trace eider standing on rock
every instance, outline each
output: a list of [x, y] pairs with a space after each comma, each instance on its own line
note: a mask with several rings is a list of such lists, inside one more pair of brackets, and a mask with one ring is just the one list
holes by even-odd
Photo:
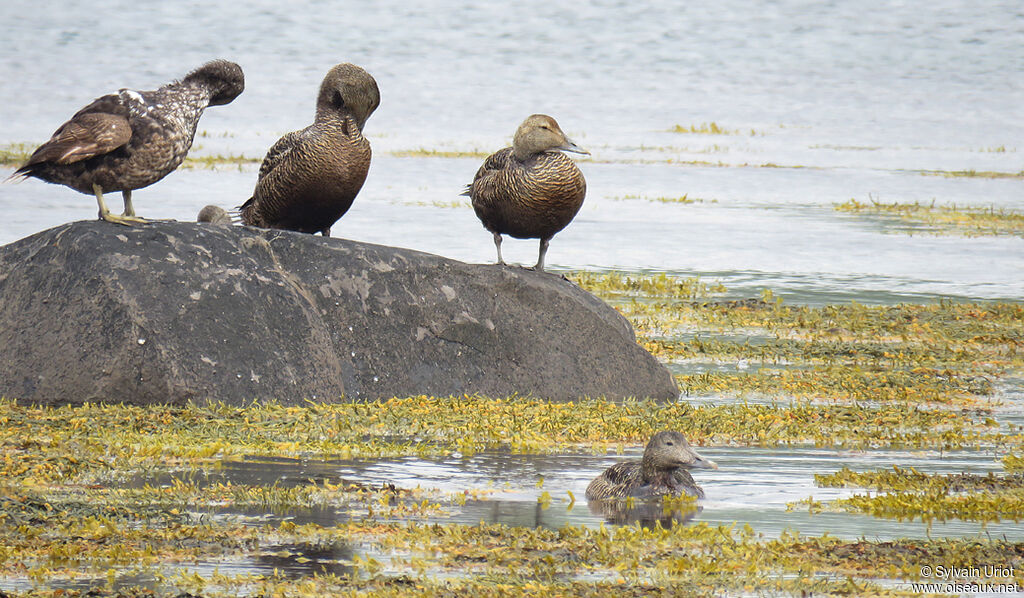
[[717, 469], [717, 465], [694, 451], [681, 433], [674, 431], [660, 431], [653, 436], [646, 447], [641, 461], [628, 461], [611, 466], [591, 482], [586, 491], [587, 500], [611, 498], [643, 498], [663, 496], [680, 496], [684, 494], [700, 498], [704, 497], [703, 491], [694, 481], [687, 469], [702, 468]]
[[330, 235], [330, 228], [349, 209], [366, 178], [371, 159], [370, 143], [362, 135], [363, 126], [380, 103], [379, 89], [373, 77], [360, 67], [350, 64], [339, 64], [330, 70], [323, 81], [317, 98], [315, 122], [303, 130], [289, 133], [275, 143], [264, 158], [253, 195], [241, 208], [241, 221], [247, 225]]
[[[10, 178], [35, 177], [48, 182], [66, 185], [82, 193], [96, 194], [101, 219], [122, 224], [146, 222], [136, 217], [131, 198], [132, 191], [155, 183], [177, 168], [184, 160], [192, 144], [199, 119], [207, 106], [228, 104], [244, 91], [243, 71], [236, 63], [214, 59], [182, 78], [151, 92], [126, 89], [100, 97], [79, 111], [53, 134], [52, 138], [33, 152], [27, 163], [14, 172]], [[110, 213], [104, 202], [103, 192], [122, 191], [125, 212], [119, 216]]]
[[498, 264], [504, 265], [501, 253], [502, 233], [517, 238], [540, 238], [539, 257], [534, 269], [543, 272], [545, 255], [551, 238], [569, 224], [581, 207], [586, 193], [586, 181], [575, 163], [561, 152], [566, 151], [588, 154], [569, 139], [554, 119], [546, 115], [536, 114], [527, 118], [516, 131], [512, 147], [502, 149], [487, 158], [463, 194], [470, 197], [476, 214], [486, 229], [492, 232], [498, 256]]

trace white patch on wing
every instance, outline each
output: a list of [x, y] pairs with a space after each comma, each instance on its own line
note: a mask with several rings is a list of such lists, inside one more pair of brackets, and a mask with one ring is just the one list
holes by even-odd
[[144, 103], [144, 99], [142, 95], [138, 92], [133, 90], [127, 89], [122, 89], [121, 92], [122, 95], [140, 104]]

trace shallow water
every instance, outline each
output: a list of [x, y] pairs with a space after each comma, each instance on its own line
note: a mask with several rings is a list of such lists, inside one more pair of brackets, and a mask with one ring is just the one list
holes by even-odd
[[[828, 534], [843, 538], [891, 539], [901, 537], [961, 537], [988, 533], [1024, 542], [1024, 524], [1010, 521], [986, 524], [958, 521], [925, 523], [888, 521], [867, 516], [842, 513], [807, 514], [806, 507], [787, 510], [787, 505], [813, 496], [815, 500], [826, 501], [866, 492], [862, 489], [819, 488], [814, 485], [814, 474], [834, 471], [844, 466], [858, 471], [884, 469], [895, 465], [928, 473], [976, 473], [1001, 472], [1001, 467], [990, 454], [964, 451], [940, 454], [936, 451], [855, 451], [807, 448], [769, 449], [738, 447], [699, 448], [699, 452], [717, 462], [719, 470], [694, 470], [693, 477], [707, 494], [692, 521], [713, 524], [750, 524], [756, 531], [773, 538], [786, 529], [795, 529], [806, 535]], [[286, 486], [331, 480], [357, 481], [375, 486], [389, 483], [401, 488], [430, 488], [451, 495], [468, 490], [492, 491], [487, 500], [469, 501], [464, 507], [450, 506], [452, 512], [439, 520], [471, 524], [483, 522], [532, 527], [541, 526], [556, 529], [568, 523], [596, 527], [607, 520], [588, 508], [585, 492], [590, 480], [610, 465], [623, 460], [640, 458], [643, 447], [630, 447], [620, 455], [519, 455], [500, 452], [431, 460], [412, 457], [372, 462], [265, 459], [223, 463], [208, 481], [256, 485], [280, 484]], [[324, 525], [347, 518], [347, 514], [322, 510], [278, 513], [299, 523], [314, 522]], [[552, 499], [546, 508], [537, 502], [543, 491]], [[576, 497], [571, 507], [570, 492]]]
[[[867, 19], [860, 3], [783, 1], [640, 5], [615, 0], [560, 5], [533, 0], [475, 6], [387, 1], [350, 7], [312, 2], [170, 3], [107, 2], [101, 12], [89, 2], [0, 2], [0, 144], [42, 142], [81, 105], [119, 87], [151, 89], [216, 56], [238, 61], [246, 71], [247, 91], [234, 102], [204, 114], [192, 155], [239, 155], [259, 159], [278, 136], [311, 123], [314, 95], [325, 70], [341, 60], [363, 65], [379, 80], [383, 102], [364, 130], [376, 153], [369, 177], [353, 208], [333, 229], [336, 236], [421, 250], [472, 262], [493, 261], [495, 248], [460, 193], [481, 162], [480, 158], [402, 157], [408, 150], [493, 151], [507, 144], [517, 123], [532, 112], [550, 113], [591, 156], [579, 162], [588, 182], [587, 202], [573, 224], [554, 239], [547, 260], [553, 269], [660, 271], [724, 282], [730, 297], [755, 297], [763, 287], [793, 303], [933, 301], [940, 297], [1021, 300], [1024, 294], [1024, 238], [911, 235], [891, 219], [838, 213], [832, 205], [851, 199], [1024, 208], [1024, 178], [945, 177], [935, 171], [1020, 172], [1024, 167], [1024, 53], [1024, 9], [1014, 0], [967, 4], [953, 0], [895, 2], [873, 7]], [[876, 538], [997, 534], [1024, 542], [1021, 524], [902, 523], [855, 515], [787, 512], [784, 505], [810, 496], [825, 501], [854, 491], [814, 488], [812, 474], [900, 465], [931, 472], [985, 472], [999, 468], [992, 455], [973, 453], [850, 452], [810, 449], [768, 450], [732, 447], [703, 449], [722, 469], [694, 475], [708, 495], [694, 521], [749, 524], [770, 537], [789, 527], [807, 534]], [[316, 475], [450, 491], [495, 487], [492, 497], [453, 511], [450, 520], [524, 525], [601, 524], [582, 498], [588, 481], [620, 456], [484, 454], [436, 461], [413, 459], [366, 463], [267, 461], [225, 464], [219, 475], [240, 482], [303, 481]], [[256, 179], [256, 164], [180, 170], [134, 196], [143, 216], [189, 220], [207, 203], [235, 207], [248, 198]], [[65, 222], [96, 217], [93, 198], [32, 180], [0, 186], [0, 245]], [[507, 260], [533, 264], [537, 242], [509, 240], [502, 246]], [[730, 134], [681, 134], [668, 129], [714, 121]], [[331, 523], [340, 514], [327, 511], [302, 514], [266, 513]], [[260, 569], [261, 563], [218, 563], [220, 571]], [[1020, 404], [1020, 379], [1000, 391]], [[554, 498], [546, 510], [536, 500], [544, 490]], [[1005, 421], [1020, 421], [1020, 410], [1005, 409]], [[697, 203], [649, 201], [685, 196]], [[568, 510], [568, 490], [579, 500]]]

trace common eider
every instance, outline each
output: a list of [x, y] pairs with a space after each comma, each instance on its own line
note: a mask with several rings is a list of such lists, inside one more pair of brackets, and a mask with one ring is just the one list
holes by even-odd
[[655, 434], [647, 444], [641, 461], [628, 461], [611, 466], [591, 482], [586, 491], [587, 500], [611, 498], [678, 496], [685, 494], [699, 498], [705, 497], [703, 491], [694, 481], [687, 469], [704, 468], [717, 469], [717, 465], [694, 451], [681, 433], [674, 431], [662, 431]]
[[[199, 119], [207, 106], [228, 104], [244, 90], [243, 70], [236, 64], [225, 60], [214, 60], [203, 65], [183, 78], [152, 91], [121, 90], [98, 98], [79, 111], [53, 134], [52, 138], [34, 151], [27, 162], [13, 173], [10, 178], [35, 177], [48, 182], [66, 185], [80, 192], [96, 195], [101, 219], [122, 224], [146, 222], [136, 216], [131, 197], [132, 191], [155, 183], [177, 168], [185, 158], [192, 144]], [[104, 201], [103, 192], [122, 191], [125, 212], [119, 216], [111, 214]]]
[[214, 205], [207, 205], [197, 214], [197, 223], [204, 223], [228, 225], [232, 224], [232, 219], [229, 213], [221, 207]]
[[565, 151], [588, 154], [569, 139], [554, 119], [547, 115], [535, 114], [527, 118], [516, 131], [512, 146], [498, 151], [487, 158], [463, 194], [470, 197], [475, 213], [488, 231], [492, 232], [499, 264], [504, 265], [501, 253], [502, 234], [518, 238], [540, 238], [539, 257], [534, 269], [543, 272], [545, 256], [551, 238], [569, 224], [581, 207], [586, 193], [586, 180], [573, 161], [560, 152]]
[[348, 63], [336, 65], [328, 72], [319, 90], [314, 123], [302, 130], [286, 134], [271, 147], [261, 165], [255, 190], [251, 198], [241, 206], [241, 221], [247, 225], [329, 235], [331, 226], [348, 211], [365, 180], [371, 160], [371, 146], [362, 133], [363, 126], [380, 103], [379, 89], [373, 77], [360, 67]]

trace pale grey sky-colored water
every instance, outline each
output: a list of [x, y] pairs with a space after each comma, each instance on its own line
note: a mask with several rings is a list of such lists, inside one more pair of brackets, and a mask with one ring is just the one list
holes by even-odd
[[[553, 267], [650, 270], [715, 277], [743, 295], [770, 286], [788, 299], [889, 301], [941, 295], [1009, 299], [1024, 297], [1024, 242], [1019, 238], [961, 238], [895, 234], [886, 221], [836, 213], [832, 204], [850, 199], [1024, 208], [1024, 180], [952, 178], [922, 172], [968, 170], [1014, 172], [1024, 171], [1024, 52], [1024, 10], [1018, 2], [882, 2], [867, 8], [855, 2], [723, 2], [681, 6], [676, 3], [572, 2], [526, 2], [473, 5], [444, 2], [145, 3], [4, 2], [0, 17], [0, 143], [39, 142], [91, 98], [122, 87], [151, 89], [216, 56], [236, 60], [246, 71], [247, 89], [234, 103], [207, 111], [192, 153], [261, 156], [279, 135], [311, 123], [315, 91], [328, 67], [345, 60], [365, 66], [379, 81], [383, 102], [364, 130], [376, 152], [369, 179], [351, 211], [335, 228], [336, 236], [419, 249], [469, 261], [493, 260], [491, 240], [466, 206], [450, 208], [481, 159], [400, 157], [393, 152], [419, 149], [493, 151], [507, 144], [518, 122], [535, 111], [551, 114], [593, 157], [580, 163], [589, 183], [587, 202], [574, 223], [554, 239], [548, 260]], [[247, 199], [256, 179], [255, 166], [214, 171], [180, 170], [134, 196], [141, 215], [189, 219], [207, 202], [233, 207]], [[34, 180], [0, 187], [7, 218], [0, 225], [0, 244], [70, 220], [94, 217], [93, 199]], [[506, 256], [524, 264], [535, 260], [536, 241], [509, 241]], [[713, 122], [738, 135], [672, 134], [670, 128]], [[648, 202], [648, 198], [685, 196], [705, 200], [695, 204]]]

